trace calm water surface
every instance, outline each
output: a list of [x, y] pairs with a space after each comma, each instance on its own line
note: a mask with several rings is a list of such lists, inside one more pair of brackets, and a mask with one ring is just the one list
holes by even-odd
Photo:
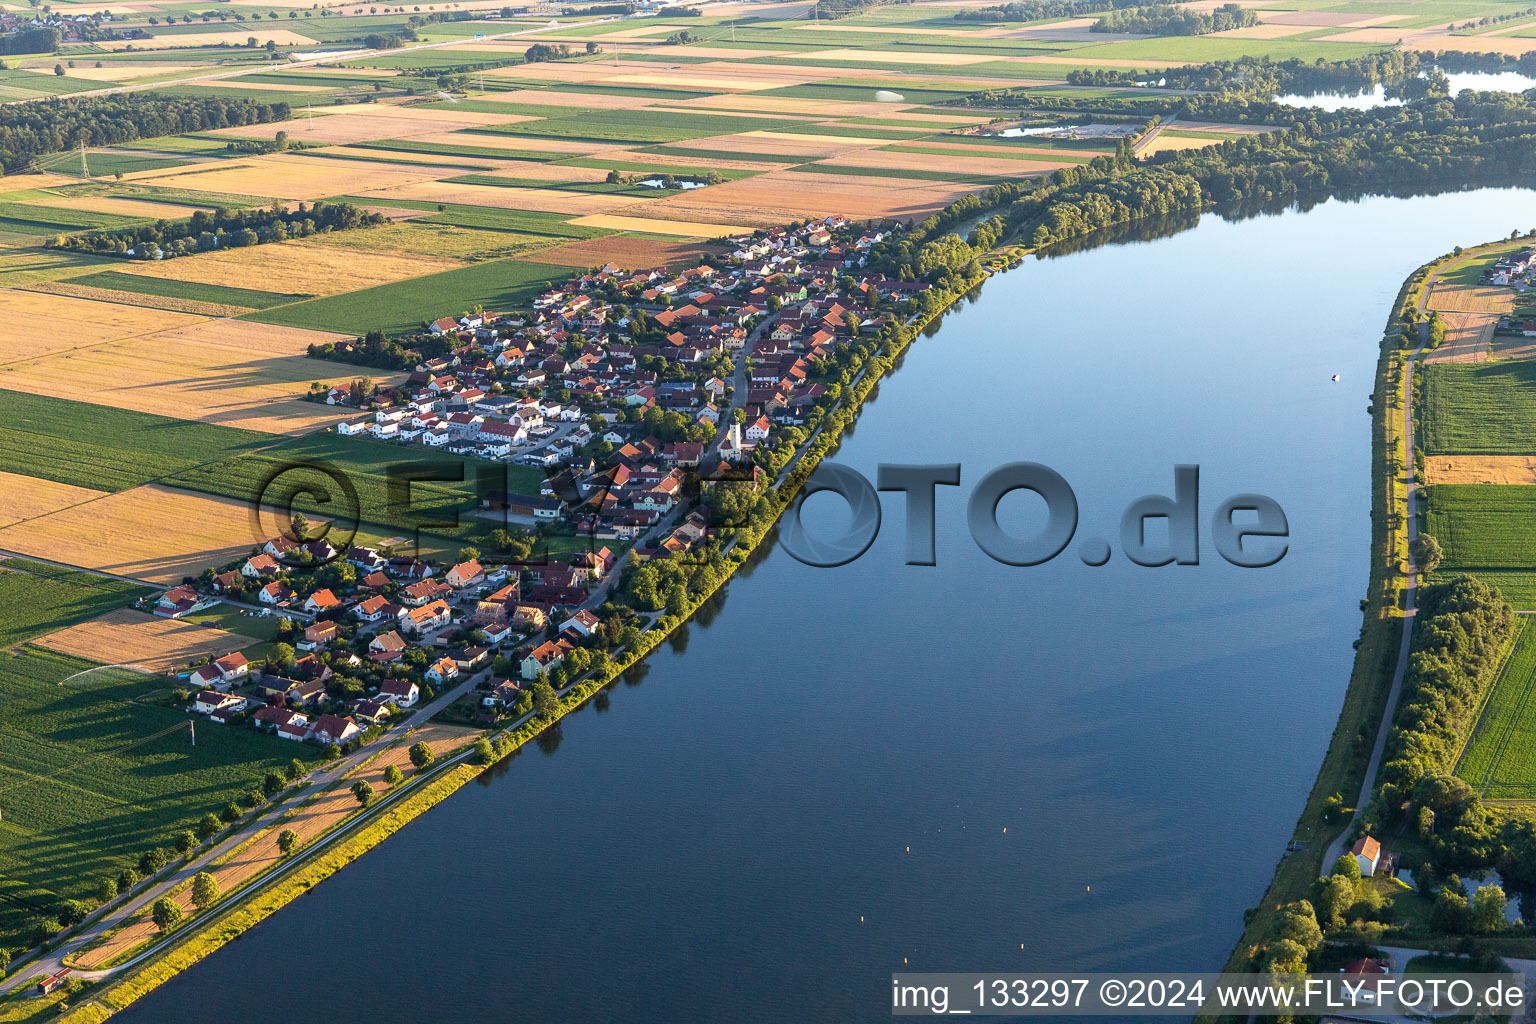
[[[939, 489], [938, 567], [903, 566], [903, 503], [887, 495], [884, 532], [865, 558], [838, 570], [812, 570], [774, 549], [640, 674], [296, 903], [121, 1015], [124, 1024], [333, 1024], [438, 1021], [875, 1021], [887, 1019], [888, 978], [894, 970], [1217, 969], [1279, 860], [1331, 732], [1346, 684], [1368, 568], [1368, 399], [1379, 334], [1402, 278], [1426, 258], [1536, 223], [1533, 192], [1490, 190], [1409, 200], [1378, 198], [1232, 223], [1211, 216], [1177, 236], [1030, 263], [995, 280], [910, 352], [836, 456], [873, 479], [880, 462], [963, 462], [962, 487]], [[1271, 570], [1240, 570], [1221, 561], [1205, 538], [1199, 567], [1138, 568], [1120, 557], [1091, 570], [1069, 552], [1043, 568], [1007, 568], [980, 554], [963, 530], [964, 499], [986, 470], [1019, 458], [1047, 463], [1073, 483], [1082, 510], [1078, 536], [1116, 539], [1120, 509], [1141, 494], [1170, 492], [1176, 462], [1202, 466], [1202, 518], [1235, 491], [1265, 492], [1286, 508], [1293, 536], [1289, 555]], [[834, 530], [847, 515], [825, 494], [805, 506], [811, 529]], [[1027, 494], [1005, 498], [1001, 518], [1021, 532], [1041, 517]]]
[[[1275, 102], [1294, 107], [1317, 107], [1330, 112], [1342, 109], [1367, 109], [1379, 106], [1401, 106], [1403, 100], [1386, 98], [1384, 85], [1378, 82], [1370, 91], [1356, 93], [1328, 92], [1304, 95], [1292, 94], [1275, 97]], [[1511, 71], [1499, 72], [1446, 72], [1450, 95], [1455, 97], [1461, 90], [1518, 92], [1536, 87], [1536, 77]]]

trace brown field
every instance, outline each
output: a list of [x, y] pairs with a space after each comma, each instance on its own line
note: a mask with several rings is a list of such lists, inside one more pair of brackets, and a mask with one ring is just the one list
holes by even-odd
[[63, 508], [100, 497], [106, 492], [9, 473], [0, 472], [0, 526], [7, 526], [19, 521], [45, 515]]
[[180, 668], [202, 657], [216, 658], [253, 646], [259, 642], [254, 638], [197, 623], [168, 619], [124, 608], [50, 634], [32, 642], [55, 651], [113, 665], [132, 664], [157, 672]]
[[460, 261], [425, 255], [385, 257], [360, 261], [354, 255], [299, 239], [124, 267], [125, 272], [168, 279], [238, 287], [262, 286], [308, 294], [334, 294], [457, 268], [465, 264]]
[[[276, 839], [287, 828], [299, 833], [301, 848], [322, 834], [327, 833], [360, 809], [349, 788], [356, 780], [367, 780], [380, 797], [391, 787], [383, 778], [386, 767], [396, 765], [408, 780], [416, 771], [409, 759], [408, 750], [417, 741], [427, 742], [439, 759], [473, 742], [481, 734], [478, 730], [430, 723], [400, 737], [391, 734], [385, 741], [391, 744], [336, 786], [313, 796], [300, 806], [291, 818], [261, 830], [224, 863], [211, 870], [225, 894], [283, 861]], [[78, 955], [79, 965], [86, 968], [104, 963], [154, 937], [156, 929], [147, 916], [125, 926], [102, 945]], [[189, 889], [174, 897], [192, 914]], [[273, 744], [285, 742], [274, 737]]]
[[[503, 102], [530, 105], [566, 107], [579, 107], [591, 109], [626, 109], [648, 105], [655, 100], [644, 97], [553, 89], [519, 89], [506, 92], [490, 92], [474, 98], [492, 102]], [[522, 65], [487, 70], [486, 77], [517, 77], [504, 74]]]
[[417, 183], [396, 188], [374, 190], [358, 193], [361, 198], [370, 197], [474, 205], [511, 209], [572, 214], [592, 214], [621, 209], [651, 201], [644, 197], [528, 188], [434, 182]]
[[[219, 129], [212, 133], [239, 138], [272, 139], [278, 131], [286, 131], [295, 141], [342, 144], [411, 137], [426, 132], [437, 132], [530, 120], [527, 116], [512, 114], [465, 114], [444, 110], [424, 110], [379, 104], [366, 104], [329, 109], [340, 111], [311, 117], [296, 117], [284, 122]], [[357, 69], [347, 68], [349, 74]]]
[[[0, 333], [0, 365], [103, 342], [142, 335], [198, 323], [202, 318], [183, 313], [120, 305], [4, 288], [0, 293], [0, 322], [6, 323], [6, 330]], [[8, 386], [4, 373], [0, 370], [0, 386]]]
[[[799, 53], [799, 58], [823, 60], [835, 64], [851, 61], [928, 65], [963, 65], [989, 62], [997, 59], [996, 55], [955, 53], [900, 51], [891, 50], [842, 48]], [[925, 35], [938, 35], [924, 32]]]
[[303, 85], [288, 83], [278, 83], [246, 81], [236, 78], [213, 80], [199, 83], [199, 88], [222, 88], [301, 93], [324, 92], [328, 87], [316, 85]]
[[742, 225], [777, 224], [805, 217], [841, 213], [854, 218], [927, 216], [974, 188], [963, 184], [855, 175], [829, 175], [783, 170], [723, 184], [646, 206], [647, 214], [701, 218], [713, 216]]
[[1441, 283], [1436, 285], [1426, 307], [1433, 310], [1501, 314], [1512, 311], [1515, 294], [1513, 288], [1476, 285], [1465, 286]]
[[224, 161], [181, 169], [140, 171], [124, 176], [129, 179], [162, 187], [256, 195], [305, 200], [355, 192], [359, 189], [387, 187], [432, 179], [436, 174], [429, 168], [400, 163], [375, 163], [281, 154], [244, 160]]
[[[210, 65], [197, 62], [155, 64], [151, 63], [127, 62], [102, 66], [98, 68], [81, 66], [67, 70], [67, 77], [99, 82], [119, 82], [173, 72], [189, 72], [197, 68]], [[41, 74], [53, 75], [52, 62], [22, 69]]]
[[282, 46], [315, 46], [316, 40], [285, 28], [271, 28], [257, 24], [254, 20], [239, 29], [221, 32], [217, 31], [160, 36], [147, 39], [121, 40], [103, 40], [96, 44], [105, 50], [116, 51], [124, 50], [131, 46], [136, 50], [147, 50], [227, 45], [233, 47], [243, 47], [250, 36], [255, 35], [260, 46], [271, 40]]
[[[814, 116], [839, 117], [868, 116], [892, 116], [902, 109], [902, 105], [876, 102], [844, 101], [796, 98], [773, 96], [756, 96], [749, 93], [703, 96], [693, 99], [672, 101], [671, 106], [730, 111], [745, 111]], [[965, 124], [986, 118], [966, 119]]]
[[[648, 217], [600, 214], [572, 219], [571, 224], [608, 228], [621, 231], [633, 231], [689, 238], [705, 238], [738, 233], [742, 229], [740, 224], [693, 222], [682, 220], [655, 219]], [[710, 205], [707, 212], [717, 215], [722, 211]]]
[[0, 529], [0, 548], [160, 584], [173, 584], [239, 557], [268, 536], [254, 529], [249, 503], [207, 496], [156, 485], [144, 485]]
[[1442, 311], [1441, 316], [1445, 326], [1445, 341], [1440, 349], [1425, 354], [1425, 362], [1483, 362], [1489, 358], [1489, 350], [1497, 320], [1496, 316], [1483, 312]]
[[1181, 120], [1175, 123], [1174, 128], [1179, 131], [1204, 132], [1249, 135], [1259, 135], [1276, 130], [1272, 127], [1263, 125], [1241, 124]]
[[1211, 34], [1215, 38], [1244, 39], [1279, 39], [1301, 34], [1310, 30], [1306, 27], [1282, 24], [1263, 23], [1253, 26], [1230, 30]]
[[190, 217], [195, 212], [212, 208], [100, 196], [89, 196], [71, 197], [60, 196], [54, 199], [34, 201], [34, 205], [117, 214], [128, 216], [153, 217], [157, 219]]
[[1475, 483], [1528, 485], [1536, 483], [1536, 456], [1454, 455], [1431, 455], [1425, 457], [1425, 474], [1427, 484], [1468, 484]]
[[234, 320], [207, 320], [181, 327], [12, 364], [0, 376], [0, 382], [13, 389], [48, 394], [76, 393], [102, 405], [271, 433], [304, 433], [336, 420], [335, 409], [302, 400], [312, 380], [328, 381], [351, 376], [348, 367], [317, 364], [301, 354], [309, 343], [336, 340], [336, 334]]
[[610, 262], [631, 270], [668, 266], [682, 267], [692, 265], [700, 255], [715, 255], [722, 251], [722, 247], [692, 242], [674, 241], [615, 235], [572, 242], [541, 252], [538, 258], [540, 262], [582, 269], [600, 266]]
[[[640, 151], [616, 150], [604, 153], [603, 157], [612, 161], [644, 165], [649, 164], [669, 166], [684, 164], [689, 168], [699, 170], [712, 168], [757, 171], [779, 170], [792, 165], [791, 161], [771, 162], [756, 160], [740, 160], [690, 156], [679, 157], [665, 152], [651, 153]], [[704, 144], [713, 146], [714, 139], [705, 139]]]
[[1208, 139], [1173, 137], [1160, 133], [1136, 151], [1137, 159], [1146, 159], [1157, 153], [1165, 151], [1194, 150], [1219, 145], [1223, 140], [1214, 136]]
[[588, 168], [550, 164], [526, 164], [516, 168], [509, 176], [519, 178], [564, 183], [605, 181], [607, 171], [599, 168]]

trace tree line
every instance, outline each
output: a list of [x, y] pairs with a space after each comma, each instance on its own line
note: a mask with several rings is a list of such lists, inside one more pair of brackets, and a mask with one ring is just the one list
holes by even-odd
[[0, 106], [0, 164], [8, 172], [26, 169], [41, 155], [72, 150], [80, 146], [105, 146], [147, 138], [207, 131], [215, 129], [287, 120], [291, 114], [287, 102], [261, 103], [240, 97], [175, 97], [143, 93]]
[[813, 11], [815, 19], [826, 20], [833, 20], [856, 15], [872, 8], [894, 3], [910, 3], [914, 0], [818, 0]]
[[[1013, 0], [1009, 2], [987, 7], [962, 10], [953, 16], [959, 21], [1021, 22], [1078, 17], [1127, 7], [1154, 6], [1146, 0]], [[1156, 4], [1171, 4], [1174, 0], [1155, 0]]]
[[1091, 27], [1091, 31], [1105, 33], [1126, 33], [1171, 36], [1193, 36], [1249, 27], [1258, 24], [1258, 15], [1254, 10], [1241, 7], [1235, 3], [1227, 3], [1209, 12], [1197, 11], [1165, 5], [1131, 7], [1112, 10], [1105, 14]]
[[387, 218], [381, 214], [368, 212], [350, 204], [318, 201], [308, 208], [301, 202], [291, 211], [277, 205], [237, 210], [221, 208], [211, 212], [200, 210], [188, 218], [114, 230], [95, 230], [79, 234], [57, 236], [48, 242], [49, 247], [139, 259], [163, 259], [226, 248], [241, 247], [385, 223]]

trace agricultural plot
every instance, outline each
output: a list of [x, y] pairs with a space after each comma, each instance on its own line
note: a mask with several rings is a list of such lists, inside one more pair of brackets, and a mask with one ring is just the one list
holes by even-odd
[[102, 496], [107, 492], [5, 472], [0, 472], [0, 526], [5, 526], [25, 519], [29, 519]]
[[1478, 722], [1457, 766], [1456, 774], [1474, 788], [1486, 799], [1536, 800], [1536, 627], [1522, 618], [1521, 629], [1496, 681]]
[[[0, 548], [162, 585], [170, 585], [251, 552], [262, 541], [281, 532], [275, 517], [261, 515], [253, 502], [219, 498], [148, 484], [0, 529]], [[259, 484], [248, 488], [249, 492], [259, 491]]]
[[1529, 587], [1536, 562], [1536, 487], [1524, 485], [1470, 484], [1442, 484], [1429, 487], [1425, 531], [1439, 540], [1445, 554], [1436, 578], [1467, 572], [1499, 587], [1517, 608], [1536, 608], [1536, 592]]
[[105, 492], [126, 490], [195, 465], [218, 461], [273, 443], [272, 435], [192, 422], [35, 394], [0, 390], [0, 471]]
[[127, 669], [99, 668], [93, 662], [35, 648], [0, 655], [0, 687], [6, 694], [6, 715], [0, 721], [0, 803], [5, 809], [0, 831], [0, 874], [7, 880], [6, 899], [0, 901], [0, 944], [21, 949], [38, 920], [55, 916], [63, 900], [91, 898], [99, 881], [135, 864], [147, 849], [170, 846], [175, 835], [259, 783], [265, 774], [306, 753], [297, 745], [242, 729], [202, 728], [195, 747], [189, 741], [185, 714], [135, 700], [165, 686], [163, 678]]
[[[304, 239], [202, 254], [164, 262], [133, 264], [119, 263], [124, 273], [222, 287], [246, 288], [254, 283], [282, 282], [283, 291], [302, 291], [318, 295], [333, 294], [431, 274], [461, 266], [460, 261], [427, 255], [384, 257], [362, 261], [349, 254], [316, 243], [316, 239]], [[383, 229], [375, 228], [350, 232], [359, 235]]]
[[1475, 363], [1433, 364], [1424, 367], [1424, 399], [1420, 416], [1421, 444], [1426, 454], [1536, 454], [1536, 364], [1525, 360]]
[[135, 599], [150, 593], [148, 589], [131, 584], [15, 558], [0, 561], [0, 648], [7, 648], [55, 631], [73, 626], [129, 604]]
[[[275, 308], [247, 315], [246, 319], [322, 331], [336, 331], [358, 335], [377, 329], [396, 334], [419, 328], [423, 323], [444, 315], [462, 313], [477, 304], [490, 309], [505, 309], [525, 304], [549, 282], [570, 277], [568, 269], [520, 260], [496, 260], [391, 284]], [[309, 363], [311, 375], [316, 365]]]
[[259, 642], [255, 638], [194, 622], [162, 618], [129, 608], [122, 608], [37, 638], [34, 644], [60, 653], [116, 665], [128, 665], [153, 671], [168, 671], [183, 667], [200, 658], [216, 658], [251, 647]]

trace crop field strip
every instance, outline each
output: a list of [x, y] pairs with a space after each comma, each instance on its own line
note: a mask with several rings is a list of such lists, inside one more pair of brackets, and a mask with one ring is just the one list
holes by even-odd
[[1513, 360], [1481, 363], [1435, 364], [1424, 367], [1424, 401], [1420, 424], [1425, 454], [1536, 454], [1536, 362]]
[[1474, 730], [1459, 760], [1455, 774], [1473, 787], [1485, 799], [1536, 800], [1536, 624], [1521, 616], [1519, 632], [1494, 684]]

